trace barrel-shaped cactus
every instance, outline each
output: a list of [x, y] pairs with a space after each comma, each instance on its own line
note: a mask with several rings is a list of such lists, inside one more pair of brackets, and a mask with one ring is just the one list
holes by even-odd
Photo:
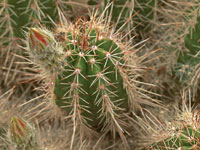
[[41, 29], [31, 28], [29, 34], [29, 47], [31, 50], [31, 56], [49, 75], [54, 74], [55, 76], [53, 80], [54, 83], [53, 92], [55, 96], [55, 103], [64, 109], [69, 113], [80, 113], [75, 115], [80, 116], [82, 121], [93, 127], [98, 127], [106, 118], [106, 122], [118, 116], [120, 112], [127, 111], [128, 109], [128, 93], [124, 87], [124, 83], [127, 78], [126, 71], [128, 67], [125, 65], [124, 50], [120, 43], [115, 42], [110, 35], [110, 33], [103, 32], [98, 26], [91, 26], [91, 22], [86, 22], [76, 28], [76, 26], [69, 28], [59, 27], [55, 35], [45, 29]]
[[91, 16], [89, 20], [79, 19], [73, 24], [70, 23], [64, 20], [61, 25], [56, 25], [54, 31], [50, 31], [43, 27], [39, 28], [31, 28], [27, 34], [27, 51], [29, 52], [30, 60], [37, 69], [39, 77], [44, 81], [43, 88], [48, 94], [48, 98], [54, 101], [54, 103], [68, 114], [68, 118], [72, 118], [73, 124], [75, 128], [80, 127], [86, 131], [85, 129], [96, 131], [103, 133], [111, 132], [115, 138], [117, 131], [122, 139], [125, 141], [124, 133], [129, 125], [128, 122], [132, 120], [128, 117], [128, 113], [134, 111], [140, 104], [144, 103], [153, 106], [157, 105], [151, 101], [152, 99], [142, 92], [146, 90], [140, 87], [141, 83], [138, 79], [143, 71], [141, 62], [145, 56], [140, 61], [140, 57], [136, 55], [134, 46], [130, 47], [130, 41], [125, 41], [127, 35], [122, 35], [110, 26], [109, 17], [106, 16], [106, 9], [99, 17], [97, 11]]
[[124, 110], [127, 110], [128, 106], [128, 95], [126, 91], [123, 87], [123, 75], [119, 72], [125, 69], [123, 57], [124, 53], [118, 44], [108, 37], [104, 36], [101, 32], [94, 28], [90, 29], [88, 28], [85, 33], [80, 34], [78, 30], [74, 33], [71, 31], [66, 32], [66, 42], [64, 42], [64, 50], [70, 55], [65, 59], [67, 59], [65, 69], [59, 76], [55, 83], [54, 92], [56, 96], [56, 102], [58, 106], [64, 107], [65, 110], [71, 111], [73, 105], [77, 103], [77, 107], [82, 113], [83, 119], [93, 126], [97, 127], [102, 120], [104, 118], [108, 120]]

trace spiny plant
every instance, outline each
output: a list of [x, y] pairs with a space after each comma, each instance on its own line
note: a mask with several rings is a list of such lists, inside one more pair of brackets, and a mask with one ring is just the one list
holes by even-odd
[[10, 124], [10, 128], [8, 133], [11, 144], [13, 144], [16, 150], [37, 150], [39, 149], [36, 140], [35, 133], [35, 129], [27, 122], [18, 117], [15, 116], [11, 118]]
[[32, 0], [28, 1], [22, 0], [19, 1], [15, 0], [2, 0], [0, 4], [0, 10], [1, 14], [0, 17], [0, 23], [2, 24], [2, 28], [0, 32], [1, 38], [3, 39], [2, 44], [10, 42], [11, 37], [12, 38], [16, 38], [23, 37], [22, 30], [28, 27], [34, 26], [38, 24], [38, 23], [42, 23], [46, 25], [47, 26], [52, 26], [52, 19], [55, 23], [58, 19], [58, 6], [62, 11], [66, 11], [65, 15], [70, 17], [71, 12], [73, 8], [73, 4], [79, 5], [79, 7], [87, 7], [76, 0], [74, 2], [74, 3], [69, 0], [64, 1], [60, 0], [55, 1], [53, 0], [44, 0], [46, 1], [38, 0]]
[[[199, 37], [200, 29], [200, 11], [198, 10], [197, 12], [195, 11], [197, 13], [196, 24], [195, 23], [194, 27], [190, 27], [189, 32], [190, 33], [186, 34], [184, 39], [185, 47], [186, 47], [188, 51], [184, 51], [181, 53], [180, 54], [177, 61], [178, 69], [176, 73], [177, 76], [180, 77], [180, 81], [182, 81], [185, 83], [182, 85], [188, 86], [194, 89], [194, 93], [197, 93], [197, 89], [199, 88], [199, 74], [200, 76], [199, 63], [200, 63], [199, 59], [200, 41], [199, 43], [200, 35]], [[198, 9], [197, 7], [196, 9]], [[194, 17], [193, 15], [192, 17]]]
[[[0, 3], [0, 27], [1, 25], [0, 34], [0, 76], [3, 76], [0, 80], [0, 84], [7, 90], [12, 86], [19, 82], [18, 79], [23, 78], [22, 71], [23, 73], [24, 69], [19, 69], [19, 65], [13, 62], [19, 61], [13, 53], [21, 55], [22, 51], [20, 51], [19, 44], [21, 44], [19, 39], [24, 38], [23, 30], [27, 30], [28, 27], [35, 26], [40, 23], [44, 24], [49, 27], [52, 27], [52, 21], [57, 22], [58, 18], [58, 8], [66, 12], [65, 15], [66, 17], [70, 17], [74, 19], [75, 17], [72, 12], [76, 9], [77, 11], [82, 10], [78, 13], [84, 15], [87, 13], [81, 13], [81, 11], [88, 7], [86, 4], [87, 0], [83, 2], [78, 2], [78, 0], [74, 0], [73, 2], [70, 0], [27, 0], [1, 0]], [[15, 71], [18, 70], [18, 73]]]
[[[7, 86], [11, 84], [13, 85], [13, 83], [17, 77], [17, 74], [13, 70], [17, 70], [18, 66], [13, 64], [16, 59], [12, 54], [13, 52], [18, 53], [19, 51], [18, 42], [19, 38], [22, 38], [23, 34], [21, 34], [22, 29], [26, 26], [30, 26], [37, 22], [34, 20], [40, 20], [44, 19], [45, 14], [44, 16], [43, 10], [48, 8], [49, 2], [51, 6], [53, 3], [49, 1], [46, 5], [46, 7], [43, 0], [43, 2], [36, 0], [27, 1], [7, 0], [1, 0], [0, 3], [0, 23], [1, 27], [0, 34], [0, 41], [1, 48], [0, 46], [1, 56], [1, 66], [0, 68], [1, 76], [5, 77], [1, 80], [1, 84]], [[48, 13], [48, 15], [52, 17], [53, 19], [53, 15]], [[54, 11], [48, 11], [51, 13]], [[54, 8], [56, 7], [51, 7]]]
[[[175, 150], [188, 150], [192, 149], [194, 150], [198, 150], [200, 147], [199, 143], [200, 143], [199, 139], [200, 137], [199, 115], [199, 113], [198, 112], [194, 112], [190, 113], [189, 112], [185, 112], [183, 117], [184, 120], [180, 120], [176, 121], [180, 123], [175, 124], [172, 128], [171, 130], [169, 127], [168, 132], [169, 132], [164, 139], [154, 143], [150, 146], [149, 146], [145, 149], [149, 149], [156, 150], [154, 149], [161, 150], [166, 150], [170, 149]], [[161, 134], [163, 134], [162, 132]]]
[[148, 29], [150, 27], [151, 21], [154, 17], [154, 12], [155, 0], [145, 0], [141, 1], [127, 0], [105, 0], [101, 2], [98, 2], [98, 0], [92, 0], [88, 1], [89, 6], [90, 5], [97, 5], [103, 10], [104, 10], [108, 3], [113, 3], [113, 6], [109, 8], [109, 14], [111, 11], [111, 18], [116, 28], [123, 28], [123, 30], [129, 31], [135, 26], [140, 25], [132, 32], [137, 33], [144, 34]]
[[6, 150], [6, 143], [5, 145], [6, 141], [5, 139], [6, 135], [6, 132], [4, 128], [0, 127], [0, 149], [4, 150], [5, 148]]
[[[43, 126], [39, 126], [37, 123], [33, 124], [31, 124], [27, 121], [21, 118], [22, 117], [13, 116], [12, 118], [11, 116], [9, 127], [7, 132], [7, 136], [3, 136], [6, 141], [3, 145], [5, 149], [6, 150], [42, 150], [46, 149], [57, 150], [70, 149], [70, 143], [71, 137], [67, 135], [71, 132], [71, 127], [65, 127], [69, 129], [64, 130], [63, 128], [57, 128], [55, 124], [51, 127], [47, 124]], [[85, 147], [89, 147], [86, 143], [82, 144], [78, 143], [78, 141], [76, 141], [76, 146], [75, 144], [74, 149], [81, 149], [86, 150], [87, 148]]]
[[166, 107], [168, 109], [153, 110], [155, 111], [150, 112], [150, 110], [146, 110], [144, 114], [145, 119], [144, 117], [143, 121], [142, 118], [139, 123], [145, 122], [146, 126], [146, 127], [139, 132], [145, 131], [145, 134], [138, 138], [143, 142], [140, 143], [139, 141], [140, 147], [143, 143], [147, 147], [141, 149], [146, 150], [172, 150], [188, 150], [192, 149], [196, 150], [200, 148], [199, 142], [200, 132], [200, 126], [199, 122], [200, 116], [197, 106], [196, 108], [192, 103], [192, 99], [191, 95], [189, 96], [183, 89], [183, 93], [181, 95], [182, 104], [175, 104], [174, 102]]
[[8, 150], [9, 148], [9, 142], [7, 134], [7, 130], [9, 125], [10, 118], [15, 114], [16, 115], [20, 115], [20, 113], [22, 113], [17, 106], [19, 105], [19, 103], [18, 99], [15, 99], [13, 95], [14, 95], [14, 90], [13, 88], [3, 93], [1, 93], [0, 96], [0, 149], [4, 150]]
[[[160, 68], [164, 68], [169, 74], [170, 80], [174, 83], [176, 83], [176, 86], [187, 89], [190, 88], [194, 88], [195, 82], [198, 76], [198, 72], [197, 63], [198, 56], [196, 56], [198, 47], [197, 43], [194, 43], [195, 39], [197, 39], [198, 18], [199, 10], [199, 1], [182, 0], [184, 1], [174, 0], [176, 1], [162, 1], [163, 4], [157, 10], [158, 14], [158, 18], [155, 22], [155, 25], [159, 25], [154, 30], [156, 33], [153, 35], [157, 44], [153, 45], [155, 47], [162, 48], [161, 54], [162, 56], [161, 63], [157, 63], [157, 66], [160, 66]], [[196, 44], [196, 52], [190, 50], [191, 44], [194, 50]], [[180, 88], [176, 88], [175, 90]]]
[[88, 21], [83, 19], [78, 19], [74, 24], [68, 23], [68, 20], [61, 21], [61, 25], [57, 25], [53, 32], [43, 27], [39, 28], [31, 28], [27, 34], [27, 50], [29, 53], [31, 61], [39, 71], [39, 75], [44, 81], [45, 86], [43, 88], [47, 90], [48, 95], [50, 95], [50, 99], [54, 100], [56, 105], [66, 111], [73, 120], [73, 123], [75, 130], [78, 126], [84, 133], [88, 127], [94, 130], [105, 134], [111, 131], [115, 138], [117, 130], [121, 138], [125, 141], [124, 132], [127, 125], [126, 121], [129, 117], [125, 117], [127, 113], [132, 111], [143, 103], [155, 106], [152, 102], [149, 96], [141, 93], [145, 89], [140, 89], [141, 82], [137, 81], [140, 76], [140, 72], [143, 71], [142, 66], [140, 58], [135, 53], [129, 42], [125, 42], [123, 41], [128, 34], [124, 35], [120, 35], [119, 31], [115, 33], [115, 28], [110, 27], [110, 17], [105, 17], [106, 9], [99, 17], [97, 12], [93, 13]]

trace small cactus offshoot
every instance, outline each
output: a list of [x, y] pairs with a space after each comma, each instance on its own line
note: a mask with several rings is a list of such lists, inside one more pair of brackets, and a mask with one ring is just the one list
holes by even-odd
[[10, 142], [15, 146], [16, 150], [37, 150], [37, 144], [35, 140], [35, 135], [33, 127], [23, 120], [22, 119], [15, 116], [11, 118], [10, 125], [9, 134]]
[[[151, 136], [152, 140], [154, 137], [154, 142], [151, 143], [154, 143], [150, 145], [144, 150], [195, 150], [199, 150], [200, 148], [200, 115], [198, 110], [193, 108], [193, 107], [190, 102], [189, 105], [184, 103], [186, 102], [183, 100], [184, 102], [182, 106], [182, 109], [176, 108], [175, 109], [173, 113], [173, 108], [171, 108], [172, 113], [174, 114], [170, 114], [168, 110], [166, 114], [165, 112], [165, 116], [169, 115], [173, 115], [173, 119], [169, 117], [167, 117], [171, 119], [167, 121], [166, 120], [160, 121], [160, 120], [155, 122], [160, 122], [156, 128], [158, 129], [156, 130], [152, 130]], [[184, 93], [185, 96], [187, 96], [187, 93]], [[191, 98], [189, 100], [191, 103]], [[162, 118], [165, 119], [167, 118]]]
[[159, 142], [154, 144], [148, 148], [146, 149], [156, 150], [154, 149], [161, 150], [169, 150], [167, 149], [174, 150], [198, 150], [200, 147], [199, 142], [200, 144], [200, 139], [199, 141], [200, 135], [200, 129], [198, 125], [198, 128], [192, 128], [194, 127], [187, 125], [189, 126], [182, 126], [184, 127], [180, 130], [182, 131], [177, 131], [177, 133], [170, 137]]

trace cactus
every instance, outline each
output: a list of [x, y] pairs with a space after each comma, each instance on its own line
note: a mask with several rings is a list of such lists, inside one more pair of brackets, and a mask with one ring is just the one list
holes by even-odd
[[[72, 118], [73, 122], [74, 128], [80, 127], [80, 129], [89, 129], [89, 131], [96, 131], [105, 135], [111, 131], [111, 132], [115, 138], [117, 132], [125, 142], [124, 132], [128, 126], [127, 120], [131, 121], [130, 117], [125, 117], [129, 112], [133, 112], [139, 105], [143, 103], [156, 106], [155, 101], [153, 105], [151, 99], [145, 94], [140, 94], [146, 89], [140, 89], [140, 82], [136, 81], [139, 77], [142, 70], [139, 58], [135, 52], [131, 51], [130, 42], [124, 42], [124, 36], [110, 27], [109, 17], [106, 16], [106, 9], [99, 17], [95, 11], [88, 21], [79, 19], [73, 24], [65, 21], [60, 21], [66, 24], [56, 25], [54, 31], [50, 31], [43, 27], [37, 28], [31, 28], [27, 34], [27, 38], [26, 42], [27, 46], [27, 51], [29, 52], [30, 60], [35, 66], [39, 73], [40, 78], [44, 83], [43, 89], [47, 91], [49, 98], [53, 100], [57, 106], [61, 108], [68, 114], [68, 118]], [[82, 130], [84, 133], [86, 130]]]
[[15, 116], [11, 118], [10, 125], [9, 134], [10, 142], [14, 145], [15, 145], [16, 150], [37, 150], [38, 148], [38, 146], [35, 137], [35, 133], [34, 129], [30, 124], [18, 117]]
[[[128, 105], [128, 95], [126, 91], [123, 87], [123, 78], [120, 72], [124, 66], [123, 53], [124, 53], [119, 46], [113, 40], [106, 36], [102, 38], [103, 33], [97, 29], [93, 28], [86, 28], [86, 33], [82, 33], [80, 36], [80, 30], [75, 28], [79, 34], [74, 34], [73, 31], [66, 31], [66, 36], [67, 38], [64, 44], [65, 50], [68, 53], [73, 53], [67, 58], [67, 63], [65, 67], [65, 71], [60, 74], [55, 82], [54, 93], [56, 97], [55, 101], [58, 106], [65, 108], [68, 112], [72, 111], [72, 105], [77, 104], [80, 110], [83, 117], [83, 122], [87, 122], [89, 124], [93, 127], [98, 127], [101, 122], [102, 124], [102, 119], [106, 119], [106, 122], [112, 118], [117, 116], [117, 113], [123, 112], [123, 109], [127, 111]], [[73, 43], [73, 41], [77, 41], [79, 43]], [[87, 37], [83, 36], [86, 35]]]
[[[152, 115], [157, 102], [152, 98], [157, 98], [167, 105], [176, 98], [177, 105], [181, 96], [176, 93], [181, 88], [168, 71], [171, 66], [164, 64], [170, 62], [165, 60], [170, 50], [175, 51], [179, 50], [180, 54], [172, 58], [177, 62], [174, 72], [182, 85], [199, 87], [199, 32], [200, 20], [199, 15], [192, 29], [188, 22], [194, 19], [194, 13], [198, 8], [194, 7], [190, 10], [189, 4], [193, 5], [193, 1], [185, 0], [162, 1], [162, 7], [155, 10], [162, 16], [157, 16], [160, 23], [154, 22], [160, 27], [151, 31], [148, 27], [154, 16], [153, 11], [157, 0], [112, 0], [106, 0], [99, 2], [100, 15], [95, 12], [90, 17], [71, 19], [65, 11], [69, 8], [70, 13], [76, 13], [77, 5], [81, 0], [44, 0], [22, 0], [18, 1], [2, 0], [0, 8], [0, 23], [2, 27], [0, 31], [1, 47], [0, 60], [5, 67], [0, 68], [0, 77], [2, 73], [1, 69], [16, 72], [12, 77], [12, 73], [3, 74], [2, 82], [6, 83], [5, 87], [0, 83], [2, 93], [8, 88], [8, 83], [14, 81], [13, 95], [8, 98], [0, 100], [0, 115], [0, 125], [6, 129], [8, 118], [14, 115], [23, 116], [24, 111], [26, 117], [34, 120], [39, 128], [34, 129], [27, 121], [17, 117], [12, 117], [8, 136], [9, 142], [5, 139], [7, 145], [4, 149], [37, 149], [109, 149], [123, 149], [127, 148], [134, 149], [140, 148], [151, 149], [189, 149], [199, 149], [199, 143], [200, 131], [198, 117], [194, 118], [188, 122], [177, 120], [176, 116], [164, 116], [160, 110], [158, 119]], [[11, 51], [26, 45], [22, 55], [18, 53], [13, 55], [25, 60], [16, 63], [23, 67], [19, 69], [12, 64], [16, 58], [9, 63]], [[137, 49], [140, 43], [132, 45], [142, 38], [149, 30], [153, 39], [145, 46]], [[154, 48], [162, 47], [168, 50], [162, 60], [158, 55], [163, 52], [149, 52], [149, 47]], [[20, 47], [16, 47], [16, 38], [26, 38]], [[89, 0], [88, 5], [98, 5], [97, 0]], [[138, 32], [141, 36], [134, 41], [132, 35]], [[173, 127], [165, 126], [168, 118]], [[164, 17], [174, 13], [178, 14], [170, 18]], [[30, 79], [24, 84], [17, 84], [22, 80], [26, 80]], [[80, 4], [87, 8], [86, 0]], [[78, 10], [74, 18], [82, 15]], [[172, 122], [173, 118], [178, 122], [178, 126]], [[169, 23], [172, 27], [164, 31]], [[126, 147], [119, 144], [122, 139]], [[155, 45], [164, 41], [165, 45]], [[32, 87], [40, 92], [32, 92]], [[152, 129], [154, 131], [160, 135], [152, 134]], [[140, 23], [140, 27], [132, 27]], [[150, 138], [144, 137], [150, 133]], [[139, 141], [135, 137], [144, 139]], [[19, 99], [16, 104], [13, 100]], [[11, 16], [6, 20], [6, 15]], [[14, 77], [20, 75], [20, 79]], [[2, 142], [0, 138], [0, 150]], [[129, 4], [135, 1], [134, 5]], [[30, 98], [30, 101], [23, 101]], [[30, 95], [26, 92], [34, 93]], [[73, 23], [68, 22], [72, 19]]]
[[160, 150], [169, 150], [167, 149], [176, 150], [183, 150], [198, 149], [200, 148], [199, 146], [200, 128], [194, 128], [190, 126], [184, 126], [179, 132], [175, 133], [175, 135], [168, 138], [164, 140], [157, 143], [155, 143], [151, 146], [146, 149], [150, 149], [155, 150], [155, 149]]
[[195, 28], [190, 28], [190, 29], [189, 33], [185, 35], [185, 40], [184, 38], [185, 47], [190, 51], [186, 52], [185, 52], [179, 55], [178, 62], [179, 63], [183, 63], [188, 62], [192, 65], [191, 66], [195, 65], [199, 63], [198, 54], [198, 53], [200, 49], [200, 41], [199, 43], [200, 35], [199, 37], [200, 29], [200, 11], [198, 11], [198, 15], [196, 23], [194, 27]]
[[[177, 62], [175, 69], [175, 74], [176, 76], [182, 84], [183, 86], [188, 87], [193, 89], [193, 92], [195, 96], [197, 94], [197, 90], [199, 86], [199, 81], [198, 83], [199, 75], [199, 63], [200, 63], [199, 59], [200, 41], [199, 43], [200, 35], [199, 37], [200, 29], [200, 12], [198, 8], [194, 7], [193, 6], [194, 12], [195, 13], [197, 13], [197, 15], [193, 14], [188, 17], [193, 18], [197, 19], [194, 25], [189, 27], [188, 33], [185, 35], [184, 40], [185, 47], [186, 51], [181, 51], [178, 57]], [[196, 16], [198, 17], [193, 17]]]
[[148, 110], [150, 112], [146, 112], [145, 118], [147, 118], [147, 120], [140, 120], [146, 124], [146, 127], [143, 129], [148, 131], [139, 139], [147, 146], [142, 150], [196, 150], [200, 148], [199, 142], [200, 134], [200, 116], [198, 108], [195, 108], [192, 104], [192, 97], [190, 94], [188, 97], [188, 93], [183, 90], [181, 94], [182, 102], [182, 104], [177, 104], [179, 105], [173, 103], [168, 105], [168, 107], [166, 104], [166, 108], [170, 108], [164, 110], [162, 109], [153, 111], [153, 113]]
[[[29, 47], [31, 53], [31, 57], [34, 61], [39, 63], [41, 68], [43, 68], [48, 75], [55, 74], [53, 81], [54, 83], [53, 92], [55, 96], [55, 103], [70, 113], [80, 113], [81, 120], [93, 127], [98, 127], [103, 120], [101, 119], [106, 119], [106, 122], [112, 118], [113, 119], [121, 112], [125, 110], [128, 111], [128, 94], [123, 86], [125, 78], [127, 78], [124, 71], [127, 67], [125, 64], [123, 47], [118, 43], [116, 43], [108, 33], [101, 31], [100, 26], [96, 25], [92, 26], [91, 22], [82, 23], [83, 29], [81, 25], [70, 27], [59, 27], [55, 36], [49, 30], [38, 28], [31, 28], [28, 35]], [[60, 43], [57, 41], [60, 35], [58, 34], [62, 34], [62, 38]]]
[[[71, 3], [66, 1], [65, 3], [61, 1], [45, 0], [46, 1], [40, 0], [32, 0], [28, 1], [20, 0], [22, 1], [14, 0], [2, 0], [0, 4], [1, 13], [0, 20], [1, 25], [2, 23], [2, 28], [0, 32], [1, 38], [3, 39], [3, 43], [7, 43], [9, 39], [9, 38], [13, 38], [15, 37], [19, 38], [23, 37], [23, 32], [21, 31], [26, 29], [25, 28], [37, 25], [40, 23], [44, 24], [49, 27], [52, 27], [52, 19], [55, 23], [58, 19], [58, 7], [64, 11], [66, 10], [68, 17], [73, 8]], [[76, 0], [75, 1], [76, 5], [80, 5], [78, 1], [77, 3]], [[10, 36], [7, 38], [5, 37]]]
[[[194, 1], [184, 0], [182, 1], [177, 0], [171, 1], [162, 2], [164, 6], [160, 6], [161, 10], [158, 10], [158, 21], [157, 19], [158, 28], [154, 30], [160, 32], [155, 34], [157, 36], [159, 33], [160, 42], [158, 38], [153, 40], [158, 41], [158, 44], [152, 47], [160, 47], [164, 49], [163, 54], [162, 52], [163, 58], [162, 63], [164, 63], [166, 63], [165, 68], [175, 80], [172, 82], [183, 88], [187, 90], [189, 88], [197, 89], [196, 87], [199, 69], [198, 68], [198, 42], [197, 37], [198, 39], [199, 13], [199, 1]], [[158, 67], [161, 64], [158, 63]], [[170, 6], [174, 6], [173, 8]], [[175, 88], [178, 89], [180, 88]]]
[[[153, 11], [154, 13], [153, 9], [155, 5], [155, 0], [145, 0], [141, 1], [125, 0], [113, 0], [115, 1], [109, 0], [104, 0], [104, 1], [100, 3], [103, 11], [108, 5], [108, 4], [112, 2], [113, 3], [113, 7], [110, 7], [108, 13], [111, 13], [112, 19], [113, 22], [117, 29], [129, 31], [130, 30], [135, 26], [140, 24], [140, 26], [136, 28], [133, 32], [140, 33], [138, 34], [142, 34], [146, 33], [149, 27], [151, 20], [154, 18]], [[90, 5], [93, 5], [98, 4], [97, 1], [93, 0], [88, 1], [89, 6]]]
[[6, 137], [6, 135], [5, 137], [6, 133], [5, 128], [4, 130], [1, 126], [0, 128], [0, 149], [5, 150], [7, 149], [7, 147], [5, 143], [6, 143], [6, 139], [5, 141]]
[[[0, 27], [1, 25], [0, 34], [0, 65], [0, 76], [3, 76], [0, 80], [0, 84], [5, 87], [7, 91], [12, 86], [16, 84], [17, 79], [21, 80], [21, 74], [14, 72], [16, 70], [24, 70], [14, 63], [14, 61], [20, 61], [17, 57], [12, 55], [13, 52], [18, 55], [25, 52], [24, 51], [20, 51], [19, 44], [21, 44], [20, 39], [23, 39], [24, 37], [23, 31], [26, 31], [28, 27], [40, 25], [38, 24], [41, 23], [47, 27], [52, 27], [53, 22], [57, 22], [58, 18], [58, 10], [66, 11], [65, 16], [70, 17], [75, 20], [74, 9], [80, 13], [78, 14], [85, 15], [87, 12], [82, 13], [87, 6], [88, 5], [80, 4], [83, 2], [77, 2], [78, 0], [71, 2], [68, 0], [62, 1], [64, 0], [27, 0], [0, 0]], [[86, 0], [85, 4], [88, 1]]]
[[200, 133], [199, 118], [199, 114], [198, 112], [194, 110], [193, 112], [182, 112], [182, 117], [173, 122], [171, 127], [168, 126], [167, 132], [164, 139], [161, 140], [158, 138], [157, 142], [154, 143], [146, 148], [146, 149], [157, 150], [169, 150], [167, 149], [174, 150], [192, 150], [190, 149], [196, 150], [200, 148], [199, 143]]

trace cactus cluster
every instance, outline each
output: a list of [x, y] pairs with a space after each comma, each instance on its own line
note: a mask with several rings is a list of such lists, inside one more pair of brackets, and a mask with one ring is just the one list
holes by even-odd
[[128, 149], [139, 150], [144, 149], [161, 150], [170, 149], [179, 150], [200, 149], [199, 106], [199, 53], [200, 25], [199, 0], [176, 0], [170, 1], [142, 0], [30, 0], [0, 0], [0, 7], [0, 131], [0, 149], [7, 150], [77, 150]]
[[[84, 10], [87, 9], [87, 5], [81, 4], [84, 2], [80, 2], [77, 0], [71, 2], [68, 0], [63, 1], [57, 0], [59, 1], [49, 0], [19, 0], [21, 1], [15, 0], [0, 0], [0, 24], [1, 28], [0, 33], [0, 57], [1, 55], [0, 63], [0, 76], [3, 76], [0, 80], [0, 84], [5, 87], [5, 91], [12, 87], [16, 83], [15, 79], [22, 80], [19, 78], [23, 78], [23, 73], [24, 69], [14, 62], [19, 61], [19, 58], [13, 55], [13, 53], [21, 56], [25, 56], [24, 52], [20, 50], [19, 45], [21, 45], [20, 39], [24, 39], [24, 31], [27, 31], [27, 28], [34, 26], [39, 26], [37, 25], [42, 24], [48, 27], [52, 27], [54, 22], [58, 22], [58, 14], [59, 10], [65, 11], [65, 16], [70, 17], [75, 16], [74, 9], [79, 12], [83, 15], [85, 14]], [[16, 70], [20, 70], [21, 73], [16, 73]]]

